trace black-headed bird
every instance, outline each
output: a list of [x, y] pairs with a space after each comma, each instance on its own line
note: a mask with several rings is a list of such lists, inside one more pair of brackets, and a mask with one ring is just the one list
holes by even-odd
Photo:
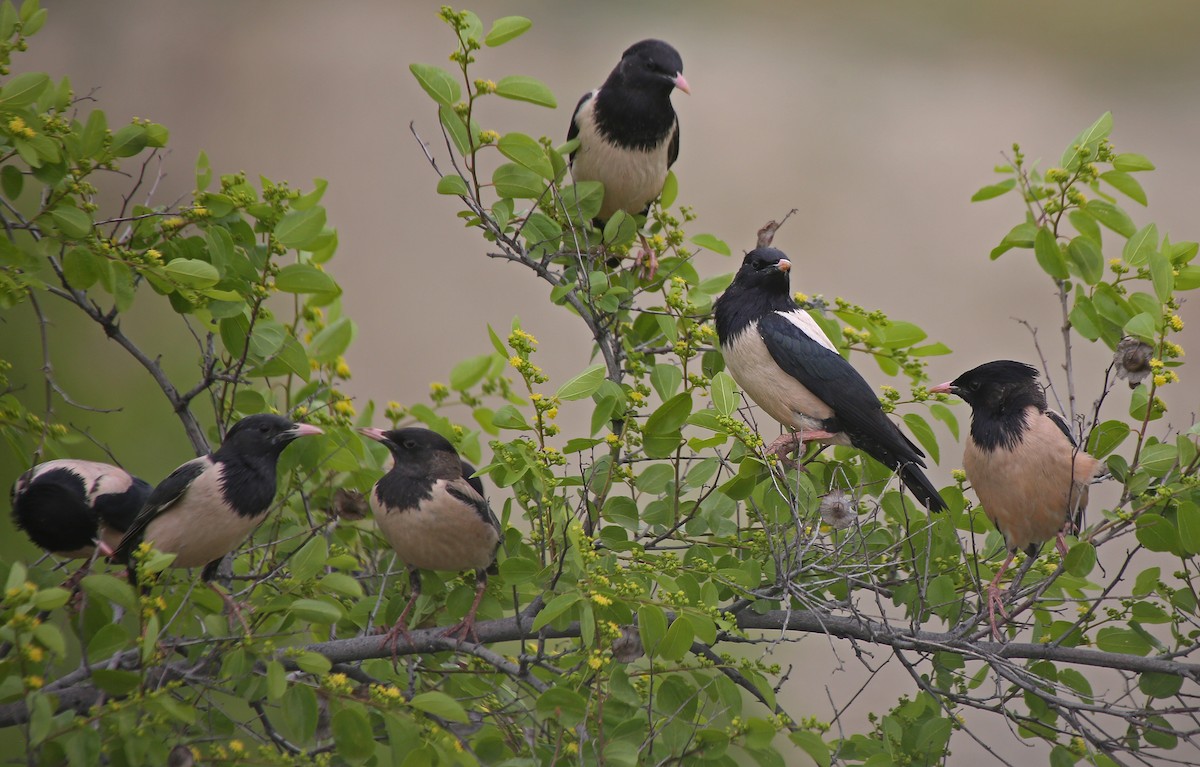
[[395, 645], [401, 635], [408, 638], [407, 617], [420, 594], [421, 585], [420, 570], [449, 571], [476, 570], [476, 593], [473, 603], [461, 622], [445, 630], [444, 636], [460, 635], [460, 640], [474, 634], [475, 615], [487, 586], [487, 569], [494, 563], [501, 538], [501, 527], [482, 492], [483, 487], [478, 478], [469, 478], [474, 469], [461, 459], [449, 441], [434, 431], [418, 427], [387, 430], [369, 428], [359, 429], [362, 434], [385, 445], [394, 459], [393, 467], [376, 482], [370, 496], [370, 504], [380, 530], [407, 567], [411, 586], [411, 595], [401, 614], [384, 639], [384, 645]]
[[[570, 158], [574, 181], [600, 181], [604, 187], [604, 197], [597, 219], [606, 222], [618, 209], [634, 215], [646, 213], [651, 202], [661, 194], [669, 169], [679, 155], [679, 124], [670, 99], [674, 88], [690, 94], [679, 53], [669, 43], [649, 38], [629, 47], [603, 84], [580, 99], [573, 113], [567, 139], [579, 138], [579, 146]], [[657, 266], [653, 251], [647, 248], [650, 279]]]
[[36, 465], [16, 479], [11, 492], [13, 518], [16, 525], [26, 533], [34, 544], [57, 556], [65, 558], [92, 558], [97, 546], [110, 550], [118, 544], [151, 493], [152, 485], [120, 468], [103, 462], [72, 459], [56, 459]]
[[1007, 617], [998, 582], [1020, 549], [1033, 557], [1044, 542], [1054, 537], [1061, 555], [1066, 556], [1065, 530], [1076, 525], [1087, 503], [1089, 486], [1101, 463], [1079, 448], [1064, 417], [1049, 408], [1035, 368], [1019, 361], [1001, 360], [982, 364], [951, 381], [929, 388], [930, 393], [951, 393], [965, 400], [972, 409], [971, 425], [962, 460], [966, 474], [986, 514], [1004, 538], [1010, 553], [988, 587], [988, 614], [993, 636], [999, 638], [995, 615], [996, 607]]
[[151, 543], [156, 550], [177, 555], [171, 566], [178, 568], [204, 567], [202, 578], [206, 583], [215, 577], [222, 558], [233, 550], [265, 519], [277, 490], [276, 468], [280, 454], [296, 438], [323, 433], [318, 426], [294, 423], [281, 415], [259, 414], [240, 419], [227, 433], [224, 441], [216, 451], [184, 463], [157, 486], [112, 555], [118, 562], [130, 562], [130, 576], [136, 577], [130, 555], [144, 542]]
[[716, 330], [728, 371], [744, 392], [770, 416], [795, 433], [780, 438], [768, 449], [781, 457], [808, 441], [854, 446], [898, 473], [902, 481], [924, 506], [934, 512], [947, 507], [923, 471], [923, 452], [887, 417], [871, 387], [841, 355], [813, 318], [796, 304], [791, 295], [789, 277], [791, 262], [777, 249], [764, 247], [749, 251], [729, 288], [719, 297], [715, 305]]

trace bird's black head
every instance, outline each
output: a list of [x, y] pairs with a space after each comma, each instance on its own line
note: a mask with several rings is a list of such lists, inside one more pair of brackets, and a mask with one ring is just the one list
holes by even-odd
[[320, 428], [306, 424], [297, 424], [282, 416], [271, 414], [257, 414], [242, 419], [229, 430], [223, 443], [214, 455], [219, 458], [233, 454], [247, 456], [277, 457], [290, 442], [302, 436], [323, 433]]
[[385, 445], [396, 461], [393, 470], [407, 475], [453, 479], [462, 476], [463, 464], [452, 444], [446, 438], [431, 430], [418, 427], [409, 427], [387, 431], [378, 429], [359, 429], [362, 434]]
[[610, 77], [610, 82], [616, 80], [626, 87], [656, 91], [668, 96], [674, 88], [678, 88], [686, 93], [690, 93], [690, 88], [683, 76], [683, 62], [677, 50], [663, 40], [647, 39], [634, 44], [625, 51], [620, 62]]
[[960, 397], [970, 405], [974, 411], [980, 411], [995, 416], [1011, 413], [1019, 413], [1030, 405], [1035, 405], [1041, 410], [1046, 410], [1046, 400], [1044, 392], [1038, 382], [1039, 373], [1037, 369], [1025, 363], [1008, 360], [998, 360], [983, 364], [962, 374], [952, 381], [932, 387], [929, 391], [933, 393], [950, 393]]
[[791, 263], [784, 253], [774, 248], [764, 247], [749, 251], [734, 278], [734, 284], [767, 292], [787, 295], [790, 291], [790, 273]]

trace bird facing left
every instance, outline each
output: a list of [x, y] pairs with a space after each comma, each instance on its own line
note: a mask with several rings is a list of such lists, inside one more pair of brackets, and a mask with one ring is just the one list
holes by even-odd
[[16, 479], [11, 492], [13, 519], [36, 545], [60, 557], [69, 558], [91, 558], [98, 540], [110, 548], [117, 545], [150, 494], [152, 485], [120, 468], [106, 463], [72, 459], [58, 459], [36, 465]]
[[[322, 430], [316, 426], [295, 423], [284, 417], [268, 413], [243, 418], [229, 430], [224, 441], [216, 451], [184, 463], [155, 488], [113, 554], [117, 561], [125, 563], [144, 540], [160, 551], [177, 554], [172, 567], [183, 568], [204, 566], [202, 577], [206, 582], [213, 578], [222, 558], [233, 550], [264, 520], [276, 493], [276, 469], [279, 456], [292, 441], [303, 436], [321, 434]], [[136, 574], [130, 562], [131, 579]]]
[[411, 585], [410, 599], [383, 642], [394, 646], [401, 635], [408, 639], [407, 617], [420, 594], [421, 582], [419, 570], [449, 571], [476, 570], [476, 593], [474, 601], [462, 621], [443, 632], [447, 636], [459, 635], [461, 640], [474, 634], [475, 616], [487, 585], [487, 569], [494, 563], [501, 538], [500, 525], [482, 494], [482, 482], [469, 478], [474, 472], [471, 466], [461, 459], [449, 441], [435, 432], [423, 428], [411, 427], [396, 430], [360, 429], [362, 434], [385, 445], [394, 459], [394, 466], [375, 484], [370, 496], [370, 504], [381, 532], [407, 566]]

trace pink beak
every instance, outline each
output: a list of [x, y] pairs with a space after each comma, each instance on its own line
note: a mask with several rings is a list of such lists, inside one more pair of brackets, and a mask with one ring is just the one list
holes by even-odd
[[365, 436], [374, 440], [383, 442], [385, 439], [384, 430], [376, 428], [361, 428], [357, 430]]
[[674, 86], [690, 96], [690, 87], [683, 75], [680, 73], [675, 76], [673, 80]]
[[323, 434], [323, 430], [315, 425], [307, 424], [297, 424], [294, 428], [289, 431], [297, 437], [300, 437], [312, 435]]
[[948, 381], [929, 388], [928, 393], [940, 393], [951, 394], [952, 382]]

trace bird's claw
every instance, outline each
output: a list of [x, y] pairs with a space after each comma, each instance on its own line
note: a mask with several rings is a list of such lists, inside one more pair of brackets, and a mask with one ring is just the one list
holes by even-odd
[[635, 259], [635, 266], [640, 278], [646, 281], [652, 281], [656, 275], [658, 267], [658, 259], [656, 254], [653, 249], [646, 247], [639, 252]]
[[766, 454], [776, 456], [783, 467], [789, 470], [798, 468], [799, 464], [797, 460], [789, 457], [789, 453], [800, 450], [802, 442], [798, 433], [789, 433], [779, 437], [767, 447]]
[[458, 623], [448, 628], [441, 632], [441, 636], [448, 639], [453, 637], [459, 633], [457, 644], [459, 647], [468, 637], [472, 638], [475, 644], [480, 644], [480, 639], [475, 630], [473, 616], [468, 616]]
[[997, 584], [993, 583], [989, 585], [987, 596], [989, 623], [993, 639], [998, 642], [1003, 640], [996, 619], [997, 608], [1006, 621], [1010, 619], [1005, 606], [1004, 601]]
[[399, 640], [402, 636], [404, 640], [409, 646], [414, 646], [413, 639], [405, 624], [405, 620], [406, 616], [402, 616], [384, 635], [381, 649], [390, 648], [393, 661], [396, 661]]

